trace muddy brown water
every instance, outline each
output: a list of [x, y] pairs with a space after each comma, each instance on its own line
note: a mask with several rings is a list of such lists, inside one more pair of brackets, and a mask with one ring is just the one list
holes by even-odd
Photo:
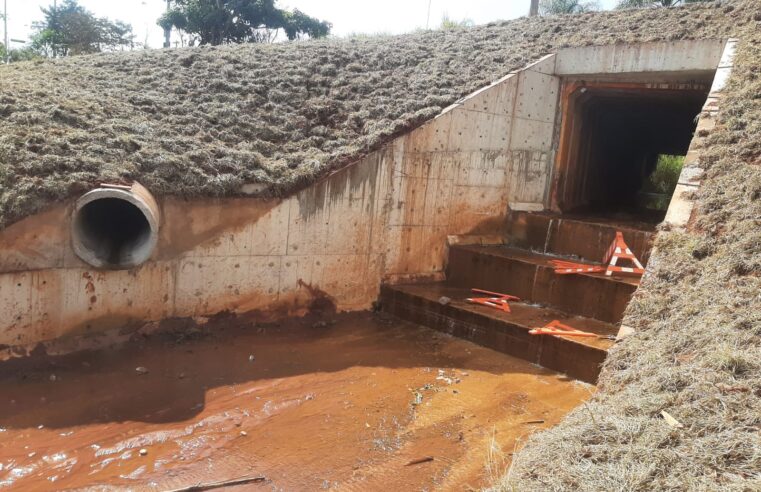
[[592, 388], [522, 361], [422, 327], [364, 312], [321, 319], [309, 317], [272, 326], [220, 319], [198, 329], [134, 336], [127, 344], [63, 356], [39, 355], [0, 363], [0, 489], [25, 490], [170, 490], [194, 484], [262, 475], [266, 482], [235, 488], [242, 490], [461, 490], [483, 486], [506, 469], [511, 454], [530, 433], [553, 424], [591, 394]]

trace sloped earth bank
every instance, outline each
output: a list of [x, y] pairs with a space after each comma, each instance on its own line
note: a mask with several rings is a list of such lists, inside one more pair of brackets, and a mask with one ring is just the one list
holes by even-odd
[[[701, 150], [700, 165], [707, 170], [698, 197], [698, 209], [688, 232], [661, 230], [648, 266], [649, 270], [628, 309], [624, 322], [639, 331], [610, 350], [594, 399], [568, 416], [560, 425], [535, 437], [516, 458], [513, 468], [498, 487], [503, 490], [761, 490], [761, 2], [755, 3], [755, 27], [735, 30], [740, 40], [732, 76], [721, 102], [718, 123], [708, 136], [707, 146]], [[668, 425], [659, 412], [666, 411], [684, 425], [683, 429]]]
[[504, 461], [489, 459], [490, 448], [514, 450], [517, 441], [538, 428], [552, 425], [591, 394], [592, 388], [524, 362], [424, 328], [364, 312], [321, 319], [311, 317], [275, 325], [258, 325], [240, 318], [220, 317], [201, 327], [176, 321], [176, 329], [155, 334], [135, 333], [130, 341], [116, 347], [61, 356], [38, 355], [4, 362], [0, 368], [0, 486], [18, 490], [56, 490], [86, 487], [96, 490], [167, 490], [195, 484], [252, 476], [266, 476], [266, 481], [246, 487], [267, 490], [459, 490], [486, 485], [504, 469]]
[[267, 196], [287, 194], [310, 183], [334, 169], [349, 164], [403, 132], [432, 117], [462, 97], [547, 54], [565, 47], [689, 39], [714, 39], [757, 29], [757, 0], [731, 2], [703, 2], [682, 8], [606, 12], [543, 18], [525, 18], [466, 29], [426, 31], [404, 35], [256, 45], [144, 51], [76, 57], [43, 62], [18, 63], [0, 67], [0, 228], [53, 203], [78, 194], [98, 183], [138, 180], [157, 195], [214, 196], [241, 194], [242, 184], [257, 183], [245, 189]]

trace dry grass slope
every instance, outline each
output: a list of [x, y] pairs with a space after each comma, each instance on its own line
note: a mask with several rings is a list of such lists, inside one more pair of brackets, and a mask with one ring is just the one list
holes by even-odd
[[[657, 252], [650, 261], [651, 270], [629, 307], [625, 321], [640, 331], [616, 346], [605, 364], [597, 397], [568, 416], [561, 425], [531, 438], [497, 489], [526, 491], [569, 490], [761, 490], [761, 7], [756, 1], [741, 5], [754, 22], [738, 23], [732, 33], [741, 38], [736, 66], [720, 110], [719, 121], [701, 152], [701, 163], [708, 171], [699, 194], [699, 214], [690, 232], [661, 231], [657, 240]], [[683, 429], [672, 428], [659, 415], [663, 409], [683, 424]]]
[[721, 37], [736, 29], [752, 29], [756, 24], [748, 4], [700, 5], [683, 9], [588, 14], [570, 17], [521, 19], [474, 28], [419, 33], [402, 36], [292, 43], [263, 46], [251, 45], [171, 50], [156, 50], [113, 55], [100, 55], [34, 63], [22, 63], [0, 68], [0, 228], [53, 203], [72, 196], [101, 181], [139, 180], [156, 193], [183, 196], [218, 196], [239, 194], [243, 183], [260, 183], [262, 196], [277, 196], [290, 193], [338, 167], [350, 163], [404, 130], [414, 127], [463, 96], [549, 52], [568, 46], [677, 39]]

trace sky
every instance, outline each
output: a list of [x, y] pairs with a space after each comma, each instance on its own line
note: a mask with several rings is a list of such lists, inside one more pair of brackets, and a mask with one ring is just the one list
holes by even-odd
[[[426, 27], [429, 1], [431, 5], [430, 18], [430, 27], [436, 27], [446, 13], [453, 20], [470, 19], [479, 25], [492, 21], [511, 19], [526, 15], [530, 0], [385, 0], [379, 2], [364, 0], [278, 0], [279, 7], [297, 8], [312, 16], [329, 21], [333, 24], [333, 34], [339, 36], [355, 33], [385, 33], [396, 34]], [[164, 35], [155, 22], [165, 8], [165, 0], [80, 0], [80, 4], [100, 17], [124, 21], [132, 25], [137, 41], [154, 48], [162, 46]], [[32, 31], [31, 24], [43, 18], [39, 8], [51, 5], [54, 0], [7, 0], [10, 38], [27, 41]], [[612, 8], [616, 0], [603, 0], [599, 2], [603, 8]]]

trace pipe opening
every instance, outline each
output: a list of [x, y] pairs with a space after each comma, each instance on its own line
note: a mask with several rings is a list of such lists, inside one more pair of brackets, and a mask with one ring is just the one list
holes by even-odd
[[157, 242], [157, 218], [149, 205], [131, 191], [108, 189], [99, 189], [86, 194], [77, 204], [72, 226], [72, 233], [74, 250], [81, 259], [93, 266], [102, 268], [123, 269], [139, 265], [150, 257]]

